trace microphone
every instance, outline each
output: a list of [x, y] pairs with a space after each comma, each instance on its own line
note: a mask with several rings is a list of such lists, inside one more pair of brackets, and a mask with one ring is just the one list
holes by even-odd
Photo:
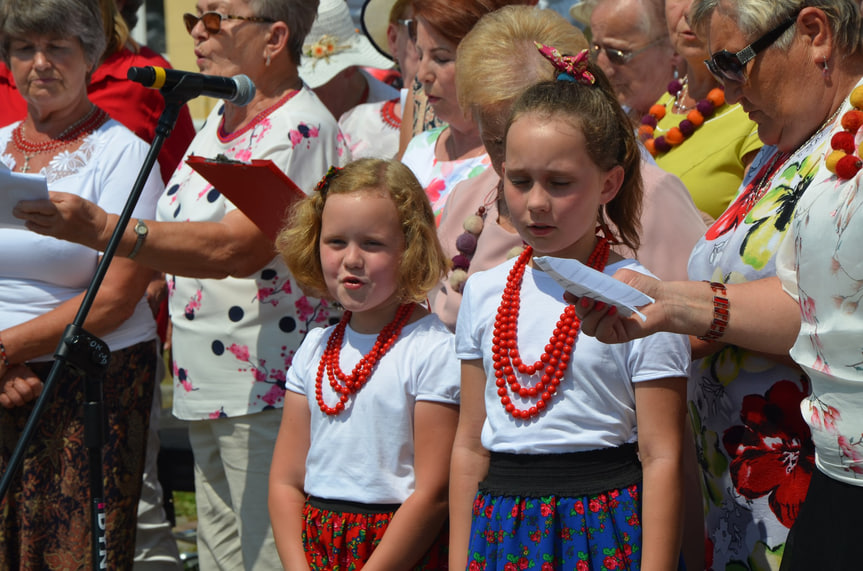
[[190, 99], [203, 95], [223, 99], [239, 106], [246, 106], [253, 98], [256, 91], [254, 84], [248, 76], [240, 74], [232, 77], [222, 77], [152, 66], [145, 67], [130, 67], [127, 73], [127, 78], [146, 87], [163, 90], [185, 96]]

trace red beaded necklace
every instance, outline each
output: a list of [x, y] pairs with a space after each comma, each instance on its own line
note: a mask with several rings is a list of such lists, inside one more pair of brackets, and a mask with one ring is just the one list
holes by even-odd
[[[723, 89], [717, 87], [711, 90], [705, 98], [697, 102], [695, 108], [688, 111], [685, 118], [675, 127], [671, 127], [663, 136], [654, 137], [658, 122], [666, 116], [666, 105], [657, 104], [653, 105], [642, 119], [638, 130], [640, 137], [648, 151], [654, 156], [670, 151], [673, 147], [681, 144], [688, 138], [709, 118], [714, 114], [716, 109], [722, 106], [725, 102]], [[671, 100], [677, 108], [683, 108], [679, 96], [686, 82], [686, 77], [683, 83], [676, 79], [668, 84], [668, 93], [673, 96]]]
[[19, 172], [28, 172], [30, 160], [36, 155], [62, 148], [75, 142], [84, 137], [105, 123], [109, 118], [106, 112], [93, 105], [84, 116], [62, 132], [56, 137], [43, 142], [37, 143], [27, 140], [24, 133], [24, 124], [23, 120], [12, 132], [12, 143], [24, 157], [24, 163]]
[[861, 158], [863, 151], [859, 150], [855, 142], [856, 135], [863, 123], [863, 86], [858, 86], [851, 93], [849, 98], [852, 108], [843, 115], [841, 122], [843, 130], [835, 134], [831, 139], [831, 146], [832, 152], [827, 156], [826, 163], [827, 168], [840, 179], [847, 180], [854, 177], [863, 165]]
[[[517, 327], [520, 304], [520, 291], [525, 270], [532, 256], [532, 247], [527, 246], [510, 271], [497, 314], [494, 327], [492, 349], [496, 381], [501, 402], [507, 412], [517, 419], [527, 420], [537, 415], [546, 408], [555, 394], [566, 372], [580, 327], [580, 322], [573, 305], [568, 305], [561, 314], [544, 352], [534, 364], [528, 365], [522, 361], [517, 346]], [[608, 260], [610, 248], [608, 240], [599, 236], [597, 243], [588, 260], [588, 265], [599, 271], [603, 270]], [[522, 398], [537, 398], [536, 404], [527, 409], [518, 409], [509, 396], [509, 391]], [[515, 372], [526, 376], [541, 375], [539, 382], [530, 388], [520, 385]]]
[[[322, 355], [316, 376], [315, 393], [317, 403], [321, 411], [330, 416], [339, 415], [344, 409], [350, 395], [358, 392], [367, 381], [381, 357], [387, 353], [399, 336], [403, 327], [406, 323], [414, 310], [414, 303], [400, 305], [393, 320], [381, 330], [373, 347], [356, 365], [350, 375], [344, 374], [339, 365], [341, 348], [346, 328], [352, 315], [351, 311], [346, 311], [328, 339], [327, 345]], [[334, 407], [327, 406], [323, 398], [323, 377], [326, 370], [330, 385], [339, 396], [339, 400]]]

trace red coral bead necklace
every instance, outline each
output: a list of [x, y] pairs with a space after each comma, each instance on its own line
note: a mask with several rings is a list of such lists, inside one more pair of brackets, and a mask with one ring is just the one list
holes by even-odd
[[[545, 410], [556, 393], [567, 369], [580, 327], [580, 322], [573, 305], [568, 305], [561, 314], [544, 352], [536, 362], [530, 365], [524, 363], [517, 348], [517, 327], [520, 304], [520, 291], [526, 266], [532, 257], [532, 248], [528, 246], [517, 259], [509, 274], [495, 320], [492, 345], [492, 349], [497, 390], [502, 406], [516, 419], [528, 420]], [[588, 260], [588, 266], [599, 271], [603, 271], [609, 258], [610, 247], [607, 238], [598, 237], [597, 243]], [[524, 399], [537, 399], [534, 405], [520, 410], [513, 402], [510, 393]], [[516, 373], [530, 377], [540, 374], [540, 380], [532, 387], [523, 386], [518, 380]]]
[[[381, 357], [387, 353], [399, 336], [403, 327], [407, 322], [413, 312], [415, 303], [408, 303], [398, 307], [394, 319], [381, 330], [372, 349], [359, 360], [349, 376], [340, 369], [340, 353], [344, 338], [345, 331], [352, 315], [350, 311], [345, 312], [341, 320], [336, 326], [330, 336], [320, 361], [316, 377], [315, 392], [316, 401], [321, 411], [330, 416], [338, 415], [343, 411], [351, 395], [359, 391], [367, 382]], [[323, 379], [325, 371], [332, 389], [339, 395], [339, 400], [334, 407], [327, 406], [323, 398]]]

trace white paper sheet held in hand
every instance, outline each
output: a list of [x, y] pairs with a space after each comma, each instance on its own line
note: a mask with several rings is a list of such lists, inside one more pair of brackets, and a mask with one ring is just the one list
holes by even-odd
[[13, 216], [12, 210], [17, 203], [22, 200], [48, 199], [49, 195], [45, 177], [41, 175], [12, 172], [0, 161], [0, 228], [25, 228], [25, 221]]
[[603, 273], [586, 266], [577, 260], [543, 256], [532, 259], [538, 267], [547, 273], [569, 292], [579, 297], [587, 297], [616, 306], [622, 315], [629, 316], [634, 313], [646, 321], [645, 317], [637, 308], [654, 302], [653, 298], [630, 286]]

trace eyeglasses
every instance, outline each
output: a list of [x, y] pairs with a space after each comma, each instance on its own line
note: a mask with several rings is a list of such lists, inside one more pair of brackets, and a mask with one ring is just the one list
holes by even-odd
[[189, 13], [183, 14], [183, 20], [188, 33], [190, 34], [199, 21], [203, 22], [204, 27], [209, 34], [217, 34], [221, 28], [221, 24], [223, 20], [240, 20], [261, 23], [272, 23], [276, 21], [268, 18], [252, 16], [248, 17], [222, 14], [215, 11], [209, 11], [203, 13], [199, 16]]
[[626, 64], [636, 55], [651, 48], [660, 43], [666, 38], [660, 37], [637, 49], [633, 50], [623, 50], [601, 45], [595, 43], [590, 46], [590, 56], [595, 62], [601, 51], [605, 52], [607, 58], [612, 64], [621, 66]]
[[797, 12], [782, 23], [736, 53], [725, 50], [718, 51], [704, 62], [714, 77], [721, 83], [728, 81], [738, 83], [743, 83], [747, 81], [746, 65], [751, 61], [762, 51], [773, 44], [780, 36], [796, 22]]
[[408, 33], [408, 37], [412, 42], [416, 42], [416, 35], [417, 25], [416, 20], [412, 19], [397, 19], [396, 23], [405, 27]]

